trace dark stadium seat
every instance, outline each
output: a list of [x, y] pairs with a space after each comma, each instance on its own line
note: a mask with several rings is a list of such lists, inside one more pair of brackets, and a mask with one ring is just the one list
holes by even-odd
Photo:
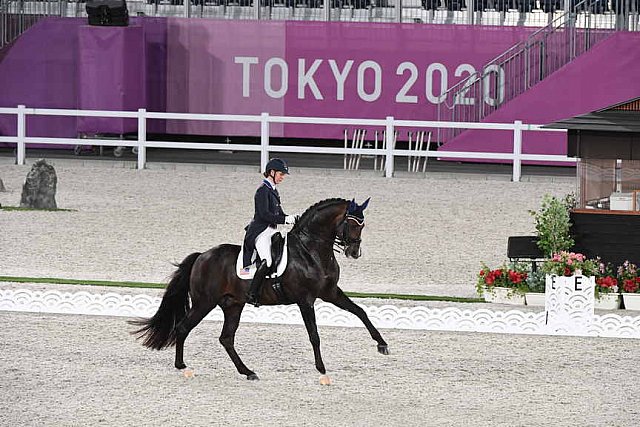
[[437, 10], [440, 5], [440, 0], [422, 0], [422, 8], [426, 10]]
[[464, 6], [465, 8], [465, 0], [445, 0], [447, 10], [454, 11], [460, 11]]
[[562, 10], [563, 6], [561, 0], [541, 0], [541, 7], [544, 12], [548, 13], [552, 13], [556, 11], [557, 10]]

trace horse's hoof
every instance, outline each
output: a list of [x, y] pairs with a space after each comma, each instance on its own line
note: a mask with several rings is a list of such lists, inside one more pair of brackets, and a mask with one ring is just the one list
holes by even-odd
[[181, 363], [176, 362], [175, 365], [176, 368], [180, 370], [185, 369], [187, 367], [185, 363], [184, 365], [184, 362], [179, 362]]
[[387, 345], [378, 345], [378, 352], [384, 355], [390, 355], [389, 350]]
[[330, 376], [329, 378], [326, 374], [321, 376], [320, 377], [319, 381], [321, 385], [331, 385], [331, 381]]
[[247, 380], [259, 380], [259, 377], [254, 373], [250, 373], [252, 374], [247, 375]]

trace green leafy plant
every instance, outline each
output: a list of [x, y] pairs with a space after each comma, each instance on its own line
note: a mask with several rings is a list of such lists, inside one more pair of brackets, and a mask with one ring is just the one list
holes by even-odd
[[527, 287], [527, 292], [540, 293], [545, 293], [546, 287], [546, 273], [541, 269], [537, 269], [534, 271], [530, 272], [528, 276], [526, 281]]
[[559, 199], [554, 196], [546, 194], [543, 198], [541, 206], [538, 211], [529, 211], [534, 218], [537, 235], [538, 239], [537, 244], [546, 257], [550, 257], [554, 254], [563, 251], [568, 251], [575, 243], [570, 233], [571, 222], [570, 221], [569, 211], [576, 205], [576, 200], [574, 194], [569, 194], [563, 199]]

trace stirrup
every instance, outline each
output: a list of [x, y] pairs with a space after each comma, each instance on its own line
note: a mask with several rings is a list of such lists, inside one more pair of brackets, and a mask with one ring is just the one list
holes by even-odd
[[254, 305], [252, 306], [259, 307], [260, 305], [259, 298], [255, 295], [248, 293], [246, 303], [249, 304]]

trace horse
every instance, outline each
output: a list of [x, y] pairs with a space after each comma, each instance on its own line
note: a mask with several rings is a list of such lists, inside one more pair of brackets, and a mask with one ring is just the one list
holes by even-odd
[[[319, 298], [355, 315], [360, 319], [377, 345], [378, 353], [389, 355], [388, 346], [363, 309], [352, 301], [337, 285], [341, 271], [333, 252], [343, 252], [345, 256], [356, 259], [361, 256], [361, 234], [364, 227], [364, 211], [369, 202], [369, 198], [361, 205], [343, 198], [334, 198], [321, 201], [308, 208], [289, 231], [287, 241], [288, 259], [286, 268], [278, 280], [282, 287], [273, 286], [274, 279], [266, 279], [259, 296], [259, 303], [263, 305], [298, 304], [313, 350], [316, 368], [322, 375], [326, 375], [326, 369], [321, 356], [319, 335], [317, 329], [314, 306], [315, 301]], [[219, 341], [230, 357], [238, 372], [249, 380], [258, 380], [256, 373], [244, 364], [234, 348], [235, 336], [246, 300], [250, 281], [239, 278], [236, 272], [236, 261], [241, 249], [239, 245], [223, 244], [202, 253], [196, 252], [187, 256], [177, 267], [166, 288], [158, 310], [151, 318], [134, 320], [129, 322], [139, 327], [133, 334], [142, 339], [145, 347], [158, 350], [175, 345], [175, 368], [185, 370], [184, 355], [184, 343], [189, 333], [218, 305], [223, 311], [224, 319]]]

